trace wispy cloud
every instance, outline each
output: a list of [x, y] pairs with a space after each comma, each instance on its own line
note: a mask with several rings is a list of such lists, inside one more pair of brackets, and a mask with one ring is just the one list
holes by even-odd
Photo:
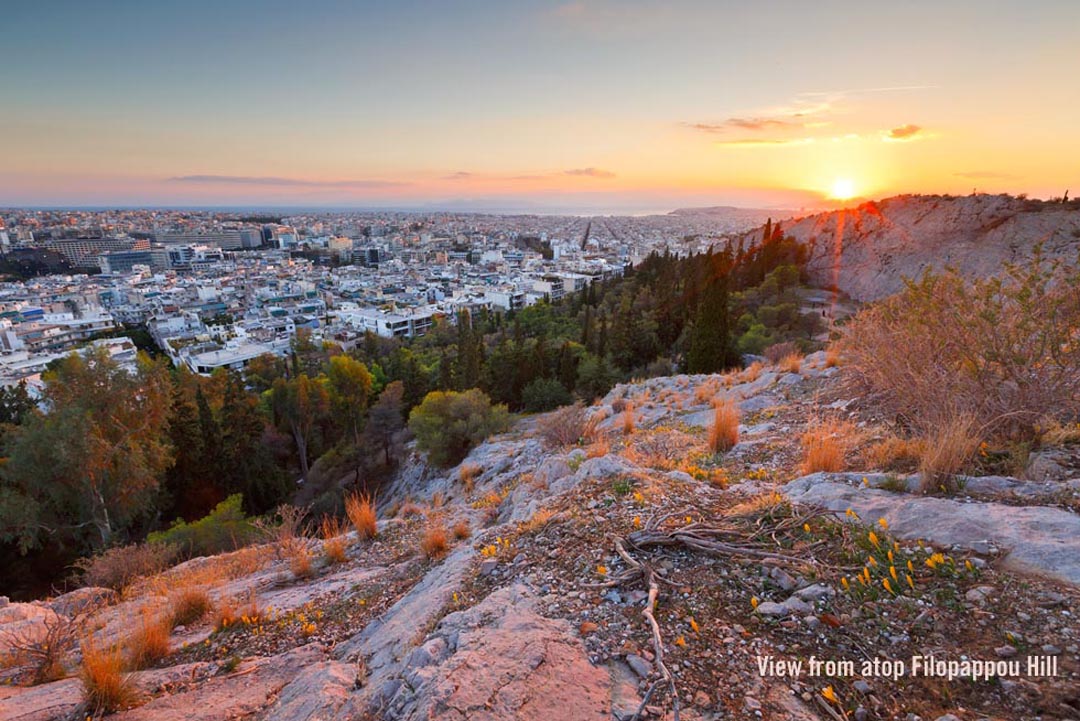
[[997, 179], [1014, 179], [1019, 177], [1013, 174], [991, 171], [963, 171], [954, 173], [954, 176], [977, 180], [988, 179], [992, 180]]
[[895, 127], [883, 134], [883, 139], [888, 142], [905, 142], [919, 139], [924, 136], [923, 128], [914, 124], [906, 124], [901, 126]]
[[197, 175], [176, 176], [169, 178], [169, 182], [199, 184], [212, 184], [262, 186], [340, 188], [380, 188], [397, 187], [409, 184], [404, 182], [366, 179], [360, 180], [317, 180], [272, 176], [240, 176], [203, 174]]
[[800, 128], [805, 127], [803, 123], [778, 118], [760, 117], [754, 117], [744, 118], [734, 117], [719, 123], [689, 123], [689, 127], [703, 132], [716, 134], [726, 132], [730, 130], [743, 130], [756, 131]]
[[610, 171], [593, 167], [588, 167], [584, 168], [563, 170], [562, 175], [608, 179], [616, 177], [614, 173]]
[[463, 171], [458, 171], [444, 176], [443, 177], [444, 180], [467, 180], [476, 177], [474, 173]]
[[771, 147], [777, 147], [807, 145], [816, 142], [816, 138], [803, 137], [798, 138], [744, 138], [729, 140], [717, 141], [715, 145], [725, 147], [736, 147], [747, 148], [762, 147], [766, 148]]

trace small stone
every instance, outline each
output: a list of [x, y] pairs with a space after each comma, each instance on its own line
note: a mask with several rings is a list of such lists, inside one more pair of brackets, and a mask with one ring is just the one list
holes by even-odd
[[498, 561], [495, 559], [485, 559], [480, 563], [479, 572], [481, 576], [489, 576], [494, 572], [498, 565]]
[[867, 721], [868, 717], [868, 712], [866, 708], [858, 706], [854, 713], [854, 717], [855, 721]]
[[807, 615], [803, 620], [809, 629], [815, 630], [821, 626], [821, 621], [817, 617], [812, 615]]
[[760, 702], [756, 699], [750, 696], [746, 696], [744, 699], [744, 705], [747, 710], [753, 712], [761, 710], [762, 706]]
[[1010, 645], [1006, 645], [995, 648], [996, 655], [1002, 658], [1011, 658], [1017, 654], [1017, 649]]
[[513, 560], [514, 565], [522, 563], [527, 560], [527, 556], [523, 553], [518, 553]]
[[937, 717], [936, 721], [961, 721], [956, 715], [949, 713]]
[[604, 599], [605, 599], [612, 603], [617, 604], [621, 604], [623, 599], [617, 590], [611, 589], [604, 595]]
[[770, 601], [766, 601], [758, 604], [755, 612], [762, 616], [782, 618], [787, 616], [790, 613], [791, 609], [784, 605]]
[[995, 590], [993, 586], [978, 586], [967, 591], [965, 597], [968, 601], [981, 604], [986, 602]]
[[647, 679], [653, 672], [653, 667], [651, 663], [639, 655], [631, 654], [625, 658], [627, 664], [636, 675], [643, 679]]
[[804, 614], [812, 612], [814, 608], [812, 604], [796, 596], [793, 596], [784, 601], [783, 606], [788, 608], [790, 612]]
[[836, 592], [831, 587], [821, 584], [814, 584], [805, 588], [798, 590], [795, 595], [802, 600], [810, 602], [816, 602], [832, 595]]
[[865, 695], [871, 693], [872, 689], [869, 683], [862, 679], [858, 679], [853, 684], [853, 688], [860, 693]]
[[1051, 644], [1046, 644], [1042, 646], [1042, 650], [1045, 654], [1052, 655], [1057, 655], [1061, 654], [1061, 649], [1058, 647]]
[[711, 698], [704, 692], [699, 690], [695, 694], [693, 700], [694, 705], [700, 708], [706, 708], [711, 705]]

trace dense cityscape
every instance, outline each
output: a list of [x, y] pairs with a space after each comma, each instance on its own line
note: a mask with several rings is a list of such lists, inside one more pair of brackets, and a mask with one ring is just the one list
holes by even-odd
[[0, 284], [0, 382], [10, 385], [25, 381], [33, 390], [48, 364], [80, 346], [103, 345], [121, 363], [134, 363], [137, 343], [124, 330], [143, 329], [172, 362], [204, 375], [222, 367], [238, 369], [262, 354], [287, 355], [297, 328], [310, 328], [313, 338], [350, 350], [368, 330], [386, 338], [423, 336], [438, 316], [453, 321], [461, 310], [512, 311], [545, 300], [556, 300], [593, 282], [616, 277], [654, 251], [683, 255], [702, 251], [726, 235], [759, 225], [777, 211], [722, 208], [651, 216], [511, 216], [445, 213], [359, 212], [250, 213], [171, 210], [0, 210], [0, 245], [9, 279]]

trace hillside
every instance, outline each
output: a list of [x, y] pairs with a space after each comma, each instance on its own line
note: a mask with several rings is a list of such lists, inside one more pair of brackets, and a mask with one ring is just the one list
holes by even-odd
[[[382, 494], [378, 538], [366, 541], [348, 532], [346, 561], [330, 564], [320, 539], [253, 547], [222, 556], [194, 559], [116, 594], [90, 588], [47, 601], [0, 607], [0, 636], [26, 638], [73, 623], [105, 644], [129, 637], [145, 614], [169, 614], [180, 589], [205, 588], [216, 607], [240, 607], [233, 622], [215, 631], [215, 612], [171, 629], [166, 655], [133, 675], [137, 706], [112, 717], [119, 720], [232, 719], [291, 721], [322, 719], [599, 719], [664, 718], [698, 719], [1075, 718], [1080, 712], [1080, 451], [1074, 445], [1031, 455], [1027, 481], [995, 476], [968, 479], [959, 498], [912, 496], [913, 475], [876, 465], [867, 451], [887, 434], [884, 421], [841, 392], [843, 370], [819, 352], [798, 362], [722, 375], [673, 376], [617, 386], [587, 413], [587, 443], [560, 447], [551, 432], [574, 420], [569, 410], [521, 419], [511, 431], [482, 443], [457, 467], [441, 471], [414, 454]], [[788, 677], [761, 673], [759, 660], [908, 658], [925, 652], [953, 662], [964, 655], [996, 662], [1036, 654], [1058, 659], [1058, 676], [947, 683], [940, 678]], [[0, 687], [0, 718], [16, 721], [86, 718], [74, 649], [58, 681]], [[801, 438], [824, 411], [843, 426], [846, 472], [803, 474]], [[717, 400], [736, 403], [741, 417], [737, 444], [722, 456], [708, 451]], [[421, 551], [432, 529], [449, 529], [446, 553]], [[3, 680], [24, 683], [27, 660], [9, 657]], [[313, 559], [311, 575], [296, 572], [298, 554]]]
[[[1035, 244], [1042, 243], [1045, 255], [1075, 261], [1080, 250], [1080, 204], [1045, 203], [1004, 195], [976, 195], [959, 197], [904, 195], [861, 204], [857, 207], [827, 212], [783, 222], [783, 232], [809, 247], [808, 270], [813, 283], [826, 287], [836, 286], [855, 300], [872, 301], [892, 294], [903, 288], [903, 278], [918, 277], [926, 267], [957, 266], [965, 276], [973, 278], [997, 274], [1003, 263], [1019, 261], [1029, 257]], [[742, 235], [745, 244], [754, 243], [761, 237], [760, 229]]]

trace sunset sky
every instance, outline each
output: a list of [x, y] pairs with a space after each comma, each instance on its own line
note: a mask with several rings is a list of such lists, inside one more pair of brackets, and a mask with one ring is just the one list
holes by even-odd
[[0, 205], [302, 205], [489, 208], [496, 207], [655, 209], [711, 204], [797, 208], [815, 206], [835, 192], [874, 198], [906, 192], [1026, 192], [1039, 197], [1080, 191], [1080, 1], [1023, 2], [703, 2], [588, 0], [578, 2], [189, 0], [181, 2], [55, 0], [3, 4], [4, 63], [0, 63]]

